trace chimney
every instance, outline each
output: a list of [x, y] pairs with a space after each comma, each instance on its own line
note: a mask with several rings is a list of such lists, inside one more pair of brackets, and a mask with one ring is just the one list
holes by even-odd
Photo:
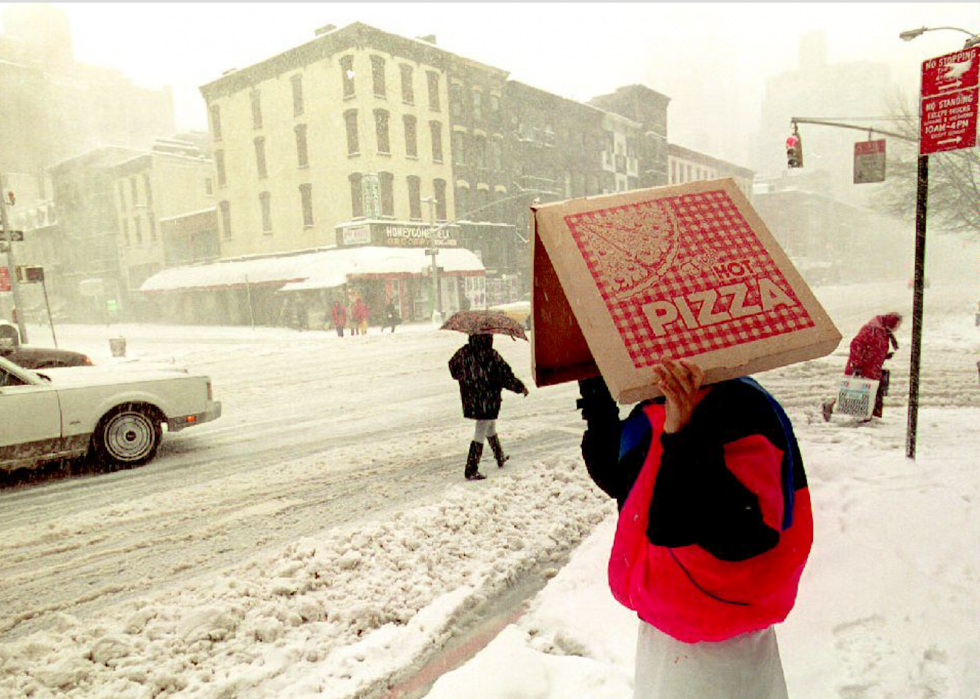
[[437, 40], [436, 35], [432, 34], [417, 37], [418, 40], [435, 45], [437, 44]]
[[321, 36], [328, 33], [332, 32], [336, 29], [336, 25], [332, 24], [327, 24], [321, 27], [320, 27], [315, 30], [315, 36]]

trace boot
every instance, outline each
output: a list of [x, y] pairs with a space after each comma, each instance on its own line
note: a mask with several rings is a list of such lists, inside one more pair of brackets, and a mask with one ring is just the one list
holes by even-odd
[[507, 460], [509, 460], [509, 456], [505, 455], [499, 440], [499, 438], [496, 434], [486, 438], [490, 445], [499, 468], [502, 468]]
[[831, 398], [823, 402], [822, 409], [823, 419], [827, 422], [829, 422], [836, 402], [836, 399]]
[[483, 448], [483, 444], [472, 441], [471, 442], [465, 468], [464, 475], [467, 480], [481, 480], [487, 477], [478, 471], [478, 467], [482, 454]]

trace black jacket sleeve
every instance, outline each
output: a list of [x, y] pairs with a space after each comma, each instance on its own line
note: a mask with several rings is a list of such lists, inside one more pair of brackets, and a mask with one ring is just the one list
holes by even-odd
[[517, 378], [512, 369], [499, 353], [494, 350], [493, 361], [496, 367], [497, 374], [501, 387], [510, 391], [517, 393], [523, 393], [525, 386], [521, 380]]
[[581, 446], [584, 461], [591, 478], [607, 494], [617, 499], [618, 505], [622, 507], [642, 466], [649, 444], [650, 437], [648, 433], [642, 438], [625, 454], [620, 454], [623, 426], [619, 419], [619, 409], [601, 377], [579, 381], [581, 397], [576, 403], [587, 423]]

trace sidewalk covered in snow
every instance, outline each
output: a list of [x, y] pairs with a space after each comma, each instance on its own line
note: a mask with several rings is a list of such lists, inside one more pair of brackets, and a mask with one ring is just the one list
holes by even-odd
[[[166, 269], [145, 280], [140, 290], [156, 301], [155, 307], [164, 318], [186, 322], [214, 322], [236, 324], [282, 324], [283, 310], [292, 308], [301, 327], [321, 327], [329, 303], [340, 298], [346, 305], [354, 296], [361, 295], [372, 310], [372, 320], [380, 320], [382, 310], [388, 299], [393, 299], [403, 318], [410, 319], [426, 317], [431, 303], [431, 259], [422, 248], [366, 246], [353, 248], [337, 248], [297, 254], [234, 259]], [[464, 306], [464, 297], [471, 305], [483, 305], [485, 267], [471, 250], [456, 248], [440, 248], [436, 259], [439, 270], [439, 285], [444, 309], [451, 311]]]

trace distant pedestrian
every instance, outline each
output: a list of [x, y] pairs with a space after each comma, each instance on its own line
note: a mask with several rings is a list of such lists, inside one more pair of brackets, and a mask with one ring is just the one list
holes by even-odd
[[467, 480], [481, 480], [487, 477], [478, 470], [485, 440], [489, 443], [499, 468], [510, 458], [504, 454], [495, 426], [501, 405], [501, 393], [503, 389], [528, 396], [528, 389], [514, 374], [511, 368], [503, 358], [492, 346], [493, 338], [488, 334], [474, 334], [469, 337], [468, 343], [457, 351], [449, 362], [449, 367], [452, 378], [458, 381], [464, 417], [476, 421], [474, 435], [469, 448], [464, 475]]
[[393, 334], [396, 327], [401, 322], [401, 318], [397, 310], [393, 299], [389, 299], [386, 305], [384, 323], [381, 330], [383, 332], [386, 327], [390, 327]]
[[358, 335], [367, 335], [369, 316], [369, 309], [367, 305], [359, 295], [355, 301], [352, 311], [352, 317], [353, 321], [356, 326]]
[[[887, 394], [890, 377], [890, 372], [883, 368], [883, 363], [892, 357], [899, 344], [894, 334], [900, 327], [903, 319], [901, 314], [894, 312], [876, 316], [862, 327], [851, 342], [848, 362], [845, 369], [845, 375], [879, 381], [872, 417], [881, 418], [883, 413], [883, 397]], [[823, 402], [823, 418], [829, 421], [835, 402], [833, 398]]]
[[343, 338], [347, 317], [347, 313], [343, 303], [339, 300], [335, 300], [331, 309], [331, 319], [338, 336]]

